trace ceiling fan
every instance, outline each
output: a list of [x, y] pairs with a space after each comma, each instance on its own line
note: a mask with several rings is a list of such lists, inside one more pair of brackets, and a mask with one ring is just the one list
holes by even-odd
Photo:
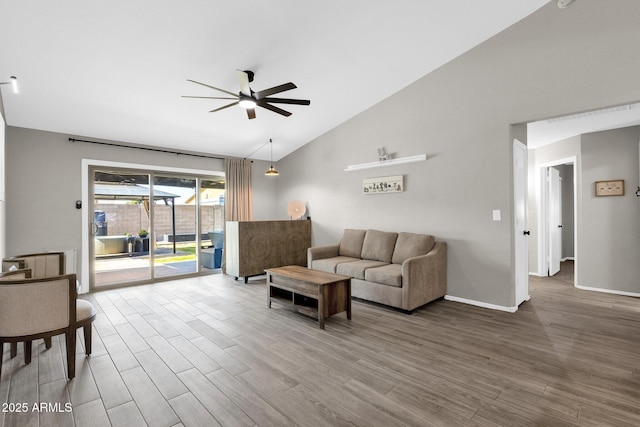
[[255, 92], [251, 89], [250, 84], [253, 81], [254, 75], [253, 71], [245, 70], [247, 71], [237, 70], [237, 74], [240, 90], [238, 94], [193, 80], [187, 79], [187, 81], [207, 87], [231, 96], [231, 97], [184, 96], [184, 98], [194, 98], [211, 99], [234, 100], [234, 102], [210, 111], [211, 112], [216, 112], [237, 105], [245, 108], [249, 119], [256, 119], [255, 107], [258, 106], [272, 111], [287, 117], [293, 113], [271, 104], [283, 104], [310, 105], [310, 100], [305, 100], [285, 98], [274, 98], [269, 96], [293, 89], [298, 86], [290, 82], [267, 89]]

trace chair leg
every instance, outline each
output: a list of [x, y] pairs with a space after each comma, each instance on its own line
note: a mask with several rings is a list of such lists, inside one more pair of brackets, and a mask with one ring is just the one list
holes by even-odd
[[50, 349], [52, 346], [52, 337], [48, 337], [44, 338], [44, 340], [46, 349]]
[[17, 347], [18, 343], [16, 342], [11, 342], [10, 345], [10, 356], [11, 358], [15, 358], [17, 354]]
[[75, 377], [75, 365], [76, 337], [76, 333], [75, 328], [71, 328], [65, 333], [65, 337], [67, 354], [67, 367], [69, 381]]
[[84, 326], [83, 325], [83, 330], [85, 345], [85, 351], [86, 355], [90, 355], [92, 351], [92, 323], [90, 323]]
[[32, 355], [32, 341], [24, 341], [25, 364], [29, 364], [31, 363]]

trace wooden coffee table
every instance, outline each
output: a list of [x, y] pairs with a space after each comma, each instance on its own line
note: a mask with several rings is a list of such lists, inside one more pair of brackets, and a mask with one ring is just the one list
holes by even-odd
[[334, 314], [346, 311], [347, 319], [351, 319], [351, 277], [309, 269], [301, 266], [289, 266], [267, 269], [267, 307], [270, 308], [272, 302], [277, 302], [295, 311], [317, 318], [321, 329], [324, 329], [325, 319]]

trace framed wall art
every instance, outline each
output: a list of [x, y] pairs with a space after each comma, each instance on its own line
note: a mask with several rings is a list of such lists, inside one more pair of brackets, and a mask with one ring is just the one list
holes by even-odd
[[599, 197], [600, 196], [624, 196], [624, 180], [610, 180], [608, 181], [595, 181], [595, 195]]
[[404, 192], [404, 178], [403, 174], [398, 176], [392, 176], [371, 178], [363, 179], [363, 193], [368, 195], [373, 194]]

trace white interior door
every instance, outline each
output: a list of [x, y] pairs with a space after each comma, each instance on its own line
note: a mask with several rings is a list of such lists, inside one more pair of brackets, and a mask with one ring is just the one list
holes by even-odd
[[562, 207], [561, 180], [558, 169], [550, 167], [548, 177], [549, 190], [548, 192], [549, 198], [548, 211], [549, 215], [548, 219], [549, 245], [549, 277], [558, 273], [560, 269], [560, 265], [562, 242]]
[[515, 261], [515, 290], [516, 306], [529, 299], [528, 284], [528, 241], [527, 237], [529, 233], [527, 222], [527, 199], [528, 195], [527, 174], [527, 147], [518, 140], [514, 140], [513, 149], [514, 183], [514, 231]]

